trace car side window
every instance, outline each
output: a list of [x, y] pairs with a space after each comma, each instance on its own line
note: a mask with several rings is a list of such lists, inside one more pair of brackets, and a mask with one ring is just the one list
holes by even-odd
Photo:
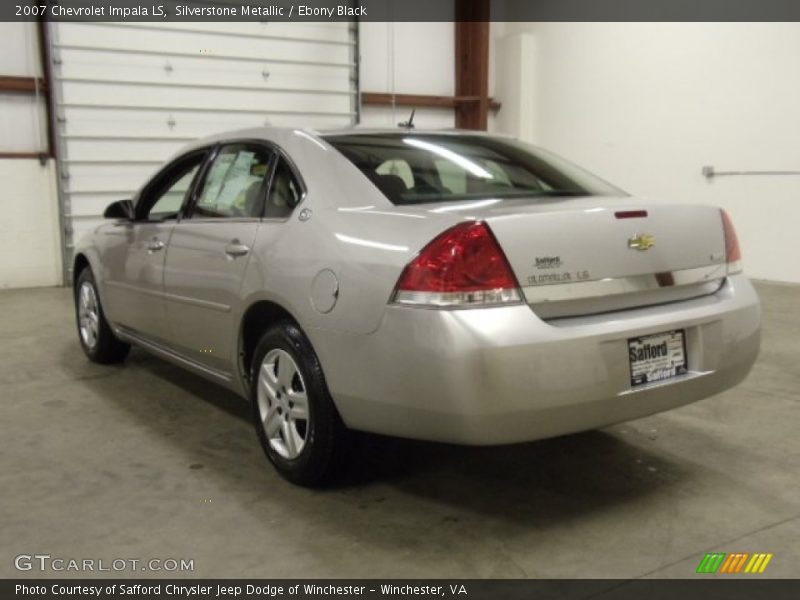
[[139, 217], [149, 221], [160, 221], [178, 218], [182, 206], [187, 193], [203, 161], [205, 153], [200, 153], [195, 155], [181, 159], [153, 180], [144, 191], [140, 202]]
[[415, 186], [414, 176], [409, 165], [405, 160], [399, 159], [391, 159], [384, 162], [375, 169], [375, 172], [380, 176], [390, 176], [399, 177], [405, 185], [406, 189], [409, 189]]
[[456, 194], [464, 194], [467, 190], [467, 178], [464, 170], [448, 160], [440, 159], [442, 160], [434, 160], [434, 164], [438, 172], [439, 178], [443, 186], [449, 193]]
[[268, 149], [238, 144], [223, 147], [215, 158], [208, 172], [191, 214], [190, 218], [260, 217], [262, 212], [263, 186], [269, 169], [271, 154]]
[[265, 215], [266, 218], [287, 218], [301, 200], [303, 195], [303, 190], [298, 180], [287, 163], [283, 158], [279, 158], [276, 166], [269, 193]]

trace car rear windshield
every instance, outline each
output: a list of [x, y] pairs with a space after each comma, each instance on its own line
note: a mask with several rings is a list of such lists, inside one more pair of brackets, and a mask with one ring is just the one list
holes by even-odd
[[396, 205], [489, 198], [616, 195], [625, 195], [620, 190], [572, 164], [541, 149], [510, 139], [480, 135], [420, 134], [409, 132], [392, 134], [352, 134], [326, 136], [326, 140], [354, 164]]

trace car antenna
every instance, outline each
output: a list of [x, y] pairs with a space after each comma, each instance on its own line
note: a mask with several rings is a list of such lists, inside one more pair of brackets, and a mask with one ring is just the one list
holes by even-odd
[[413, 129], [415, 127], [414, 126], [413, 122], [415, 114], [415, 108], [413, 108], [409, 120], [407, 121], [402, 122], [398, 123], [398, 127], [409, 129]]

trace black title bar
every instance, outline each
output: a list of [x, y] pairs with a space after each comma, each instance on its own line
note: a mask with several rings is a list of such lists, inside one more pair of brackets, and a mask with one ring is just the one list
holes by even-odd
[[196, 580], [126, 580], [120, 579], [0, 580], [0, 597], [4, 599], [21, 599], [84, 600], [88, 598], [135, 598], [146, 600], [183, 598], [196, 600], [215, 599], [261, 600], [277, 598], [317, 599], [336, 598], [375, 600], [431, 600], [435, 599], [494, 600], [534, 599], [541, 600], [573, 600], [593, 598], [599, 600], [694, 600], [750, 600], [754, 598], [768, 598], [772, 600], [793, 600], [800, 596], [800, 580], [770, 580], [756, 576], [724, 578], [712, 575], [688, 580], [366, 580], [236, 580], [232, 579]]
[[[360, 20], [385, 22], [398, 21], [455, 21], [455, 0], [150, 0], [3, 0], [0, 4], [0, 21], [30, 21], [40, 19], [70, 21], [184, 21], [234, 21], [319, 22]], [[796, 0], [489, 0], [492, 21], [592, 21], [597, 22], [626, 21], [719, 22], [800, 21], [800, 3]]]

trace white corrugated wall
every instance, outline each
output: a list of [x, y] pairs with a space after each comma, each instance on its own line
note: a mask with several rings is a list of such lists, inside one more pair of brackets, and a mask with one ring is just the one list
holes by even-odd
[[348, 126], [357, 120], [357, 30], [352, 23], [247, 23], [55, 23], [50, 25], [58, 146], [60, 199], [65, 231], [65, 270], [70, 267], [73, 243], [99, 222], [103, 209], [112, 201], [129, 197], [166, 158], [192, 139], [226, 130], [267, 124], [319, 128]]

